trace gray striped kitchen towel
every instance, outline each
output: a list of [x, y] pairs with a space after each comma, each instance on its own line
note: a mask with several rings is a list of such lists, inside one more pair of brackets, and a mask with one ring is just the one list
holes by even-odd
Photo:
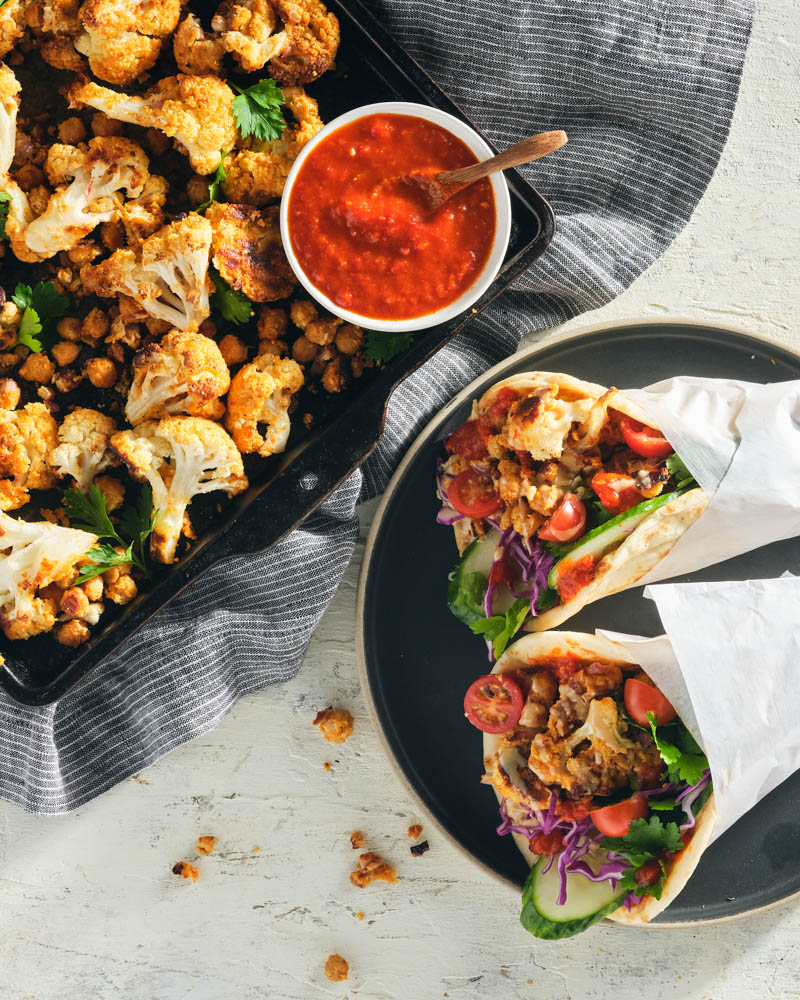
[[390, 404], [385, 438], [375, 455], [299, 529], [266, 555], [234, 559], [211, 570], [131, 639], [122, 652], [54, 706], [31, 710], [0, 698], [0, 796], [33, 811], [56, 814], [77, 807], [184, 742], [212, 728], [243, 694], [295, 675], [309, 639], [341, 577], [357, 539], [356, 501], [380, 493], [404, 448], [437, 408], [478, 374], [514, 350], [523, 332], [543, 329], [611, 300], [649, 266], [684, 226], [713, 174], [726, 138], [736, 99], [751, 22], [750, 5], [738, 0], [373, 0], [370, 7], [498, 146], [504, 147], [534, 132], [564, 127], [571, 141], [559, 154], [522, 169], [557, 209], [558, 232], [547, 254], [466, 332], [397, 389]]

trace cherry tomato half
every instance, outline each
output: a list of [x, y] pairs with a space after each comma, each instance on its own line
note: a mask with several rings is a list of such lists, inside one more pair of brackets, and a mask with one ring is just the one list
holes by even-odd
[[448, 488], [448, 499], [451, 506], [459, 513], [469, 518], [478, 519], [489, 516], [497, 511], [502, 505], [501, 499], [496, 492], [491, 478], [481, 474], [473, 469], [467, 469], [454, 477]]
[[660, 431], [628, 417], [623, 417], [620, 422], [623, 438], [630, 449], [640, 456], [654, 458], [668, 457], [674, 450], [669, 442]]
[[591, 488], [598, 496], [602, 505], [611, 513], [615, 515], [624, 512], [642, 501], [642, 497], [636, 487], [635, 480], [631, 477], [623, 474], [602, 472], [595, 475], [591, 481]]
[[589, 816], [599, 832], [606, 836], [617, 837], [626, 835], [629, 831], [631, 822], [636, 819], [646, 818], [648, 811], [648, 805], [646, 799], [638, 795], [634, 795], [633, 797], [618, 803], [591, 810]]
[[675, 718], [677, 713], [672, 705], [664, 695], [656, 688], [640, 680], [634, 678], [630, 678], [625, 681], [624, 694], [624, 701], [626, 710], [633, 721], [644, 727], [648, 727], [647, 712], [655, 714], [659, 725], [667, 724]]
[[461, 455], [469, 459], [478, 460], [488, 456], [484, 436], [481, 432], [481, 427], [478, 420], [469, 420], [450, 434], [445, 441], [445, 448], [449, 453]]
[[464, 709], [467, 719], [482, 732], [493, 734], [503, 733], [513, 728], [519, 720], [523, 705], [523, 696], [520, 688], [514, 680], [502, 674], [489, 674], [479, 678], [470, 685], [464, 699]]
[[540, 539], [562, 543], [574, 541], [583, 534], [586, 524], [586, 507], [574, 493], [567, 493], [543, 528], [539, 530], [538, 535]]

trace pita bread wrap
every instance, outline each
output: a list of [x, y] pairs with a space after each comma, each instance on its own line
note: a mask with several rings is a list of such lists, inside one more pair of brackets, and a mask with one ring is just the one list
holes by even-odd
[[[502, 413], [509, 396], [515, 400], [505, 408], [506, 418], [496, 437], [489, 440], [489, 462], [497, 458], [493, 472], [504, 506], [494, 516], [504, 528], [510, 523], [532, 541], [568, 490], [570, 478], [583, 477], [578, 496], [588, 487], [591, 476], [589, 457], [596, 463], [600, 444], [608, 448], [610, 428], [614, 428], [617, 444], [624, 449], [617, 413], [651, 427], [653, 423], [644, 410], [622, 392], [559, 373], [533, 372], [514, 375], [492, 386], [473, 406], [472, 419], [491, 419], [494, 412]], [[542, 631], [558, 626], [587, 604], [633, 586], [670, 552], [677, 541], [707, 508], [708, 498], [700, 487], [676, 492], [675, 483], [663, 470], [666, 459], [652, 460], [627, 452], [640, 476], [654, 471], [654, 484], [643, 488], [638, 501], [651, 501], [652, 510], [628, 520], [626, 510], [619, 516], [627, 521], [612, 532], [614, 522], [594, 528], [591, 578], [565, 599], [560, 592], [557, 605], [528, 620], [527, 631]], [[516, 481], [522, 483], [518, 501], [507, 485], [515, 480], [513, 474], [501, 473], [502, 455], [520, 460], [528, 456], [535, 469], [558, 462], [557, 489], [529, 476], [529, 470], [523, 467]], [[453, 523], [458, 550], [462, 554], [476, 536], [469, 518]], [[514, 502], [531, 512], [528, 520], [511, 509]], [[570, 561], [568, 552], [555, 571], [563, 574]], [[588, 530], [574, 545], [590, 540]]]
[[[525, 636], [509, 647], [491, 671], [496, 674], [513, 673], [517, 679], [572, 657], [587, 664], [606, 664], [620, 669], [622, 682], [640, 668], [622, 646], [601, 636], [562, 631]], [[628, 908], [621, 905], [606, 917], [612, 921], [633, 925], [644, 925], [664, 910], [676, 898], [688, 881], [712, 837], [716, 817], [712, 792], [697, 813], [692, 835], [684, 849], [665, 857], [666, 873], [660, 900], [651, 895], [644, 896], [641, 902]], [[483, 734], [485, 780], [493, 785], [499, 803], [520, 802], [519, 788], [529, 789], [530, 777], [518, 772], [515, 779], [510, 779], [508, 743], [518, 741], [518, 723], [509, 742], [507, 734], [499, 735]], [[511, 835], [529, 866], [533, 866], [540, 858], [530, 850], [528, 837], [512, 831]], [[565, 701], [564, 684], [559, 687], [558, 702]], [[522, 719], [528, 704], [535, 695], [528, 693]], [[550, 795], [555, 787], [548, 785], [545, 794]]]

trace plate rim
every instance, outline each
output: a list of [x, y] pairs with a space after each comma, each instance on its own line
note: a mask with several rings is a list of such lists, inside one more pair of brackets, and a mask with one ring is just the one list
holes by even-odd
[[[710, 331], [722, 330], [779, 348], [800, 359], [800, 349], [749, 329], [743, 324], [732, 322], [714, 324], [679, 314], [666, 316], [633, 318], [615, 321], [608, 320], [582, 325], [574, 330], [547, 335], [535, 343], [516, 351], [479, 375], [433, 415], [414, 439], [392, 476], [378, 504], [364, 545], [356, 594], [356, 654], [360, 687], [374, 731], [391, 768], [420, 813], [429, 825], [477, 869], [488, 875], [493, 882], [518, 897], [519, 886], [500, 874], [473, 854], [449, 833], [434, 816], [406, 775], [393, 753], [376, 708], [367, 669], [364, 622], [367, 579], [378, 534], [389, 503], [408, 467], [433, 433], [434, 425], [462, 405], [475, 391], [474, 387], [488, 378], [499, 380], [506, 370], [552, 346], [577, 340], [601, 332], [610, 332], [633, 327], [691, 326]], [[731, 923], [776, 909], [800, 899], [799, 890], [781, 899], [735, 914], [705, 919], [629, 925], [641, 930], [665, 930]], [[604, 919], [604, 925], [622, 929], [623, 925]]]

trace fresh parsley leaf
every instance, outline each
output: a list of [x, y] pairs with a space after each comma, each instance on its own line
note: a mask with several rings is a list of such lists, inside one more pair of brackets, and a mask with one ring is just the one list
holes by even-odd
[[258, 141], [271, 141], [279, 139], [285, 130], [286, 123], [280, 108], [285, 102], [282, 92], [273, 79], [267, 78], [245, 89], [232, 85], [239, 95], [233, 99], [233, 112], [240, 134], [244, 139], [253, 134]]
[[657, 716], [648, 711], [647, 716], [655, 744], [663, 760], [667, 765], [669, 779], [684, 781], [691, 785], [697, 784], [708, 767], [708, 761], [701, 749], [686, 728], [682, 726], [677, 735], [675, 744], [669, 742], [657, 734]]
[[147, 541], [152, 532], [156, 516], [158, 511], [153, 508], [152, 497], [152, 490], [149, 484], [144, 484], [141, 489], [135, 506], [128, 505], [123, 508], [120, 517], [120, 529], [127, 537], [132, 539], [130, 547], [134, 563], [142, 570], [149, 575], [146, 562], [145, 547]]
[[210, 302], [212, 307], [218, 311], [224, 319], [237, 325], [247, 322], [253, 316], [253, 308], [251, 303], [244, 295], [229, 287], [214, 269], [210, 267], [209, 272], [216, 289], [212, 294]]
[[394, 333], [390, 331], [366, 331], [365, 359], [374, 361], [385, 362], [390, 360], [398, 354], [410, 347], [413, 341], [413, 334], [407, 333]]
[[[6, 231], [6, 225], [8, 210], [8, 204], [11, 200], [9, 195], [2, 191], [0, 191], [0, 239], [8, 239]], [[7, 0], [3, 0], [0, 3], [1, 8]]]
[[55, 322], [66, 314], [69, 308], [69, 299], [57, 291], [53, 282], [40, 282], [33, 288], [24, 284], [18, 284], [12, 296], [13, 302], [23, 311], [17, 336], [16, 344], [22, 344], [38, 354], [55, 342]]
[[684, 489], [693, 486], [697, 486], [696, 481], [680, 457], [675, 453], [667, 459], [665, 464], [668, 471], [676, 481], [676, 490]]
[[224, 151], [220, 150], [220, 162], [209, 185], [208, 200], [201, 204], [196, 210], [197, 214], [202, 214], [213, 202], [223, 200], [219, 197], [221, 184], [226, 180], [227, 176], [224, 164], [225, 155]]
[[133, 551], [133, 542], [131, 542], [126, 551], [121, 553], [117, 551], [111, 543], [102, 543], [89, 551], [86, 557], [92, 560], [81, 567], [75, 583], [80, 584], [100, 575], [111, 567], [135, 562]]
[[93, 533], [100, 539], [111, 539], [122, 545], [122, 540], [116, 531], [107, 513], [105, 496], [95, 484], [91, 484], [86, 495], [73, 488], [67, 489], [64, 494], [64, 508], [70, 522], [70, 526]]
[[530, 604], [528, 598], [518, 598], [504, 615], [498, 615], [482, 619], [469, 625], [474, 634], [482, 634], [486, 640], [492, 643], [493, 651], [496, 658], [500, 657], [509, 643], [520, 629], [530, 613]]

